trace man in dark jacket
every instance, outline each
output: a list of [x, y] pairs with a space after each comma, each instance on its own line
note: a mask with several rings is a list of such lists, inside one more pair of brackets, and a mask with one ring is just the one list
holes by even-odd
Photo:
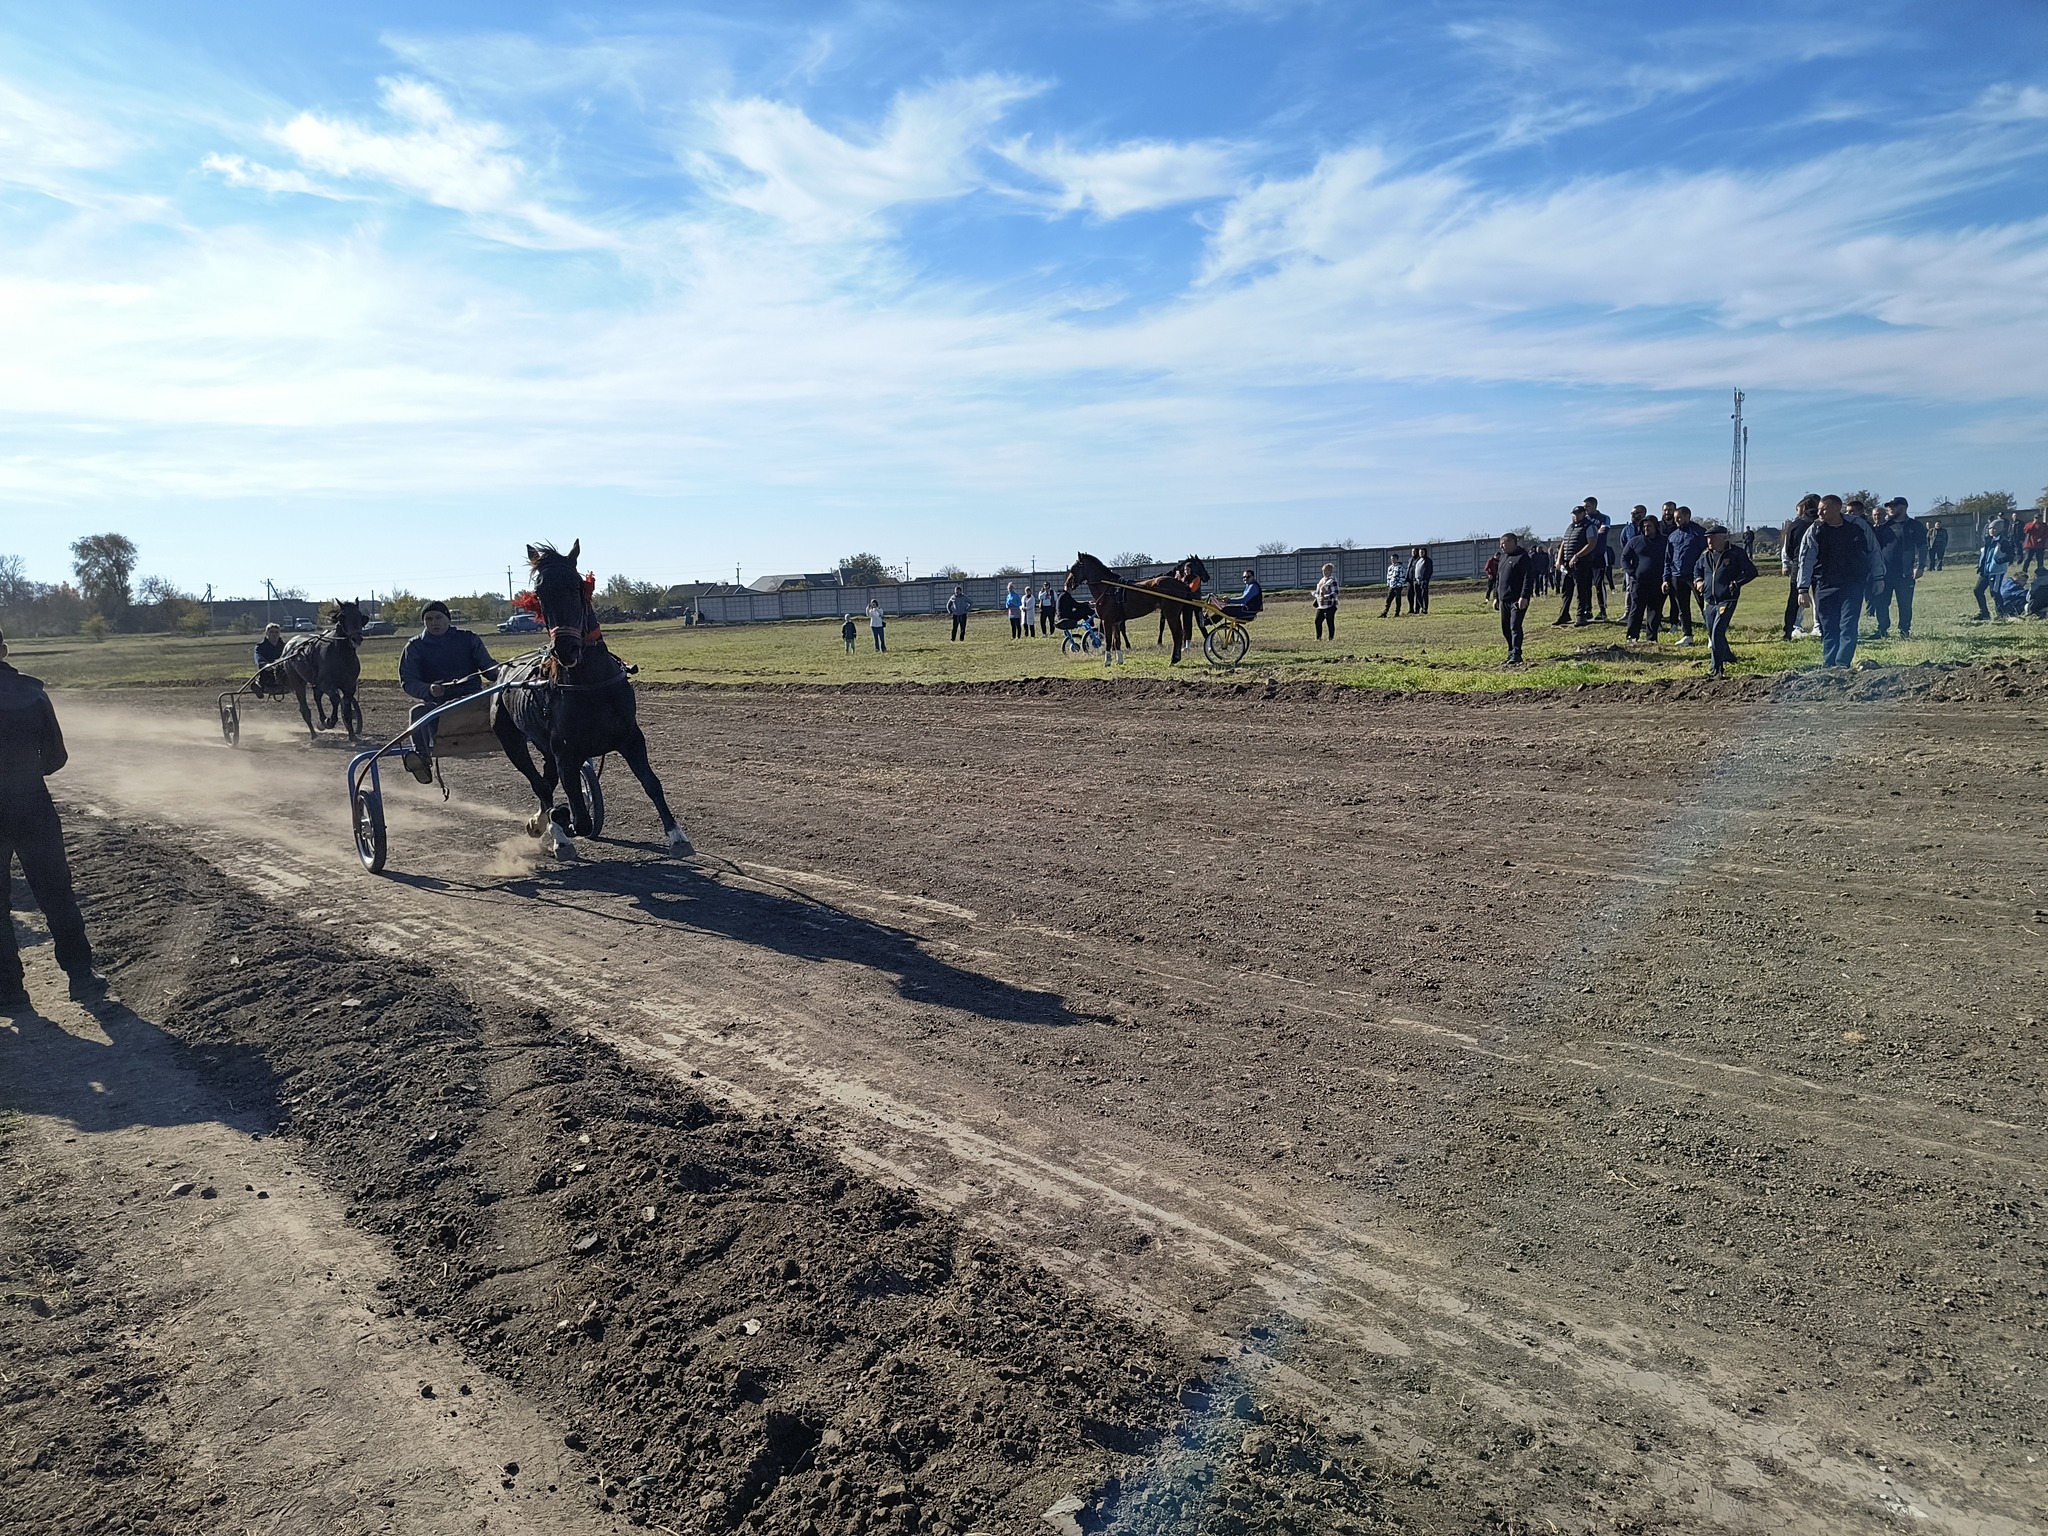
[[1883, 521], [1876, 528], [1886, 585], [1874, 591], [1869, 602], [1877, 624], [1877, 636], [1884, 639], [1889, 633], [1893, 603], [1896, 598], [1899, 634], [1902, 639], [1911, 637], [1916, 583], [1927, 563], [1927, 536], [1924, 524], [1909, 515], [1907, 498], [1895, 497], [1885, 504]]
[[1506, 533], [1501, 536], [1495, 582], [1495, 591], [1502, 632], [1508, 648], [1507, 664], [1521, 664], [1525, 615], [1531, 598], [1535, 596], [1539, 577], [1538, 557], [1522, 549], [1516, 534]]
[[1726, 664], [1736, 659], [1727, 639], [1741, 588], [1759, 574], [1747, 553], [1732, 542], [1727, 529], [1718, 525], [1708, 531], [1706, 547], [1696, 565], [1695, 588], [1700, 598], [1710, 644], [1710, 675], [1721, 676]]
[[11, 862], [16, 856], [50, 931], [55, 959], [68, 975], [70, 996], [84, 1001], [105, 991], [105, 979], [93, 969], [91, 949], [72, 886], [59, 817], [44, 780], [65, 766], [67, 754], [55, 712], [41, 682], [7, 665], [5, 636], [0, 636], [0, 1008], [20, 1008], [28, 1003], [11, 908]]
[[1842, 497], [1831, 495], [1822, 498], [1819, 518], [1801, 542], [1797, 581], [1802, 593], [1810, 593], [1822, 640], [1823, 666], [1853, 666], [1861, 611], [1872, 585], [1883, 580], [1874, 533], [1866, 522], [1846, 516]]
[[1589, 508], [1584, 503], [1572, 509], [1569, 526], [1557, 546], [1556, 566], [1562, 598], [1559, 616], [1552, 627], [1573, 624], [1573, 603], [1576, 596], [1578, 627], [1591, 624], [1593, 586], [1597, 574], [1595, 528]]
[[1646, 628], [1649, 642], [1658, 642], [1664, 601], [1663, 580], [1666, 552], [1666, 541], [1661, 522], [1644, 516], [1624, 547], [1623, 558], [1629, 585], [1630, 604], [1625, 637], [1631, 642], [1642, 638]]
[[1689, 507], [1680, 506], [1675, 509], [1673, 526], [1666, 545], [1663, 591], [1672, 599], [1675, 621], [1682, 626], [1681, 646], [1691, 646], [1694, 642], [1692, 610], [1691, 604], [1698, 560], [1705, 547], [1705, 535], [1694, 521]]
[[[407, 643], [398, 666], [403, 691], [420, 702], [410, 713], [414, 721], [453, 699], [479, 691], [486, 680], [496, 677], [496, 664], [479, 635], [454, 627], [446, 604], [435, 599], [422, 608], [423, 631]], [[432, 722], [413, 732], [413, 749], [404, 754], [404, 765], [421, 783], [433, 782], [432, 753], [434, 726]]]
[[265, 626], [264, 632], [252, 648], [252, 659], [257, 672], [251, 686], [251, 692], [260, 697], [273, 690], [282, 691], [285, 681], [269, 670], [283, 657], [287, 642], [280, 625], [273, 622]]
[[[1802, 636], [1805, 632], [1801, 625], [1802, 604], [1798, 573], [1799, 548], [1805, 536], [1819, 516], [1820, 495], [1811, 493], [1801, 498], [1797, 506], [1794, 518], [1786, 524], [1781, 537], [1780, 565], [1789, 582], [1783, 624], [1783, 638], [1788, 641]], [[1818, 634], [1817, 620], [1814, 633]]]
[[1939, 571], [1945, 569], [1945, 557], [1949, 544], [1950, 532], [1938, 519], [1925, 525], [1929, 534], [1928, 570]]

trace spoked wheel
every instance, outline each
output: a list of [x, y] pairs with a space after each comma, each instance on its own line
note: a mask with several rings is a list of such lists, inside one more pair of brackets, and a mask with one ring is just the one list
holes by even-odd
[[233, 748], [239, 745], [239, 714], [236, 699], [231, 695], [222, 698], [219, 705], [220, 722], [223, 738], [226, 744]]
[[601, 767], [586, 760], [581, 771], [582, 781], [589, 810], [593, 837], [602, 834], [606, 812], [601, 784]]
[[1062, 650], [1067, 654], [1080, 654], [1085, 648], [1085, 642], [1080, 634], [1073, 630], [1067, 630], [1062, 637]]
[[356, 787], [351, 790], [351, 807], [355, 841], [359, 859], [368, 872], [379, 873], [385, 867], [387, 852], [387, 837], [380, 790]]
[[1228, 668], [1234, 667], [1243, 660], [1249, 649], [1249, 636], [1245, 626], [1230, 618], [1212, 622], [1203, 639], [1203, 651], [1206, 659], [1213, 666]]
[[363, 715], [359, 700], [351, 696], [343, 700], [342, 709], [342, 722], [351, 741], [360, 739], [363, 726]]

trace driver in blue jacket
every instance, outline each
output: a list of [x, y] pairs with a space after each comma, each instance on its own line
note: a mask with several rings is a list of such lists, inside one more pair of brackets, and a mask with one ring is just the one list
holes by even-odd
[[1221, 611], [1228, 617], [1242, 622], [1256, 618], [1263, 606], [1263, 591], [1253, 570], [1247, 568], [1243, 573], [1245, 584], [1243, 591], [1237, 599], [1220, 604]]
[[[448, 605], [436, 599], [422, 608], [423, 631], [408, 642], [400, 658], [399, 673], [403, 691], [420, 702], [410, 712], [413, 722], [449, 701], [475, 692], [496, 676], [497, 665], [481, 638], [472, 632], [453, 626]], [[414, 728], [412, 749], [404, 753], [403, 764], [421, 783], [433, 782], [432, 753], [434, 722]]]

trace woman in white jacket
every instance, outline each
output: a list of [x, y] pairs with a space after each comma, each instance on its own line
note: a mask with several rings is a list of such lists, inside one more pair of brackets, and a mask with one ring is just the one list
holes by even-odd
[[1317, 640], [1327, 637], [1334, 641], [1334, 623], [1340, 588], [1333, 564], [1326, 563], [1322, 568], [1322, 575], [1314, 590], [1315, 632]]

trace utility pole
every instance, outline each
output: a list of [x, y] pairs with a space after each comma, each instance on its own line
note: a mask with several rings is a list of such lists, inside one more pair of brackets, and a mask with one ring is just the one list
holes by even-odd
[[513, 585], [513, 580], [512, 567], [508, 565], [506, 570], [507, 590], [507, 598], [508, 602], [512, 600], [515, 595]]
[[266, 607], [265, 614], [266, 626], [272, 619], [272, 612], [271, 605], [275, 599], [274, 583], [268, 578], [263, 578], [266, 596]]
[[1733, 392], [1731, 463], [1726, 522], [1732, 534], [1739, 537], [1746, 529], [1746, 486], [1747, 430], [1743, 417], [1744, 391], [1737, 387]]

